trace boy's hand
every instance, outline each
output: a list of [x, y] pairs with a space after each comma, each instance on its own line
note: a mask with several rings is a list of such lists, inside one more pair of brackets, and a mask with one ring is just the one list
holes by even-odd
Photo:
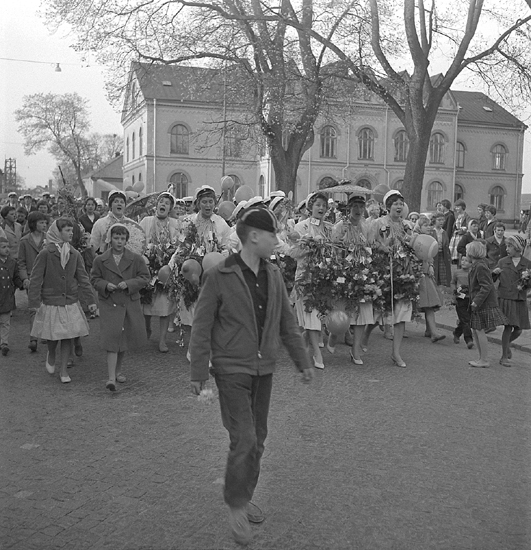
[[23, 289], [27, 290], [28, 289], [30, 285], [30, 281], [29, 279], [25, 279], [23, 282]]
[[127, 283], [125, 281], [121, 281], [117, 286], [118, 289], [122, 290], [126, 290], [127, 288]]
[[204, 388], [205, 390], [207, 383], [207, 381], [191, 381], [191, 390], [193, 395], [199, 395]]
[[117, 288], [117, 286], [112, 283], [108, 283], [107, 286], [107, 290], [110, 292], [112, 292], [116, 290]]
[[501, 268], [498, 267], [496, 268], [492, 271], [492, 273], [497, 275], [501, 273]]
[[303, 383], [308, 383], [312, 380], [313, 376], [314, 373], [312, 368], [307, 368], [303, 370], [301, 374], [301, 378]]

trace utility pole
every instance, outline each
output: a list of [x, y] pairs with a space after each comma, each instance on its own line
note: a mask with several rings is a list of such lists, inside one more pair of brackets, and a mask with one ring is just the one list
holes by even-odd
[[10, 158], [5, 160], [4, 171], [4, 187], [3, 191], [6, 193], [12, 191], [16, 189], [16, 180], [17, 182], [16, 173], [16, 159]]

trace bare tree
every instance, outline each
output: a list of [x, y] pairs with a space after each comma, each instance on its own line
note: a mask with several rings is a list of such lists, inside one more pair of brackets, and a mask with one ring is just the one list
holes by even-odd
[[88, 118], [87, 101], [75, 93], [59, 95], [50, 93], [46, 94], [39, 93], [24, 97], [22, 107], [14, 112], [19, 126], [18, 131], [23, 135], [25, 142], [25, 153], [30, 155], [46, 147], [57, 158], [64, 158], [72, 165], [76, 178], [76, 183], [84, 197], [87, 193], [82, 180], [82, 170], [87, 144], [87, 135], [90, 125]]

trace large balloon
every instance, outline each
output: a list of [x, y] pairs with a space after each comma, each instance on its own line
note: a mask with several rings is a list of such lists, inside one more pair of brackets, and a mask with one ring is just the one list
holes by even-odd
[[234, 196], [234, 200], [237, 204], [238, 203], [243, 200], [249, 201], [255, 194], [253, 190], [250, 186], [244, 185], [240, 187], [239, 187], [236, 192]]
[[130, 186], [132, 186], [132, 180], [130, 176], [126, 176], [123, 180], [123, 185], [124, 189], [125, 189]]
[[158, 278], [164, 285], [169, 279], [171, 274], [171, 270], [169, 266], [165, 265], [165, 266], [161, 267], [158, 273]]
[[374, 188], [373, 193], [373, 197], [381, 204], [386, 193], [390, 191], [390, 188], [385, 184], [379, 184]]
[[124, 190], [125, 192], [130, 191], [134, 191], [133, 187], [131, 185], [127, 186]]
[[140, 181], [139, 181], [132, 186], [132, 190], [138, 192], [136, 193], [140, 193], [143, 191], [144, 187], [144, 182]]
[[224, 192], [229, 190], [233, 188], [235, 184], [235, 182], [233, 178], [229, 176], [225, 176], [221, 178], [221, 191]]
[[132, 200], [137, 198], [139, 197], [139, 193], [132, 190], [130, 191], [126, 191], [125, 194], [127, 198]]
[[233, 202], [229, 201], [224, 201], [219, 204], [218, 209], [218, 214], [226, 220], [228, 220], [231, 216], [235, 208], [235, 206]]
[[210, 252], [205, 255], [202, 261], [202, 266], [204, 272], [221, 262], [225, 258], [222, 254], [218, 252]]
[[434, 238], [429, 235], [421, 234], [415, 234], [410, 241], [410, 245], [413, 249], [417, 257], [422, 260], [428, 260], [435, 257], [438, 253], [438, 241]]
[[183, 277], [191, 283], [198, 286], [202, 270], [201, 266], [197, 260], [190, 258], [183, 263], [181, 270]]
[[326, 320], [326, 325], [328, 329], [331, 334], [337, 336], [341, 336], [346, 333], [349, 328], [350, 324], [350, 320], [348, 314], [344, 311], [339, 309], [335, 309], [330, 312]]
[[407, 204], [408, 203], [404, 203], [401, 214], [401, 218], [405, 220], [406, 219], [407, 219], [409, 212], [409, 208]]

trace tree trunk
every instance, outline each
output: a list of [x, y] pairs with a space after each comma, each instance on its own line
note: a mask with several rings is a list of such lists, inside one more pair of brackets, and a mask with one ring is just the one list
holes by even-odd
[[417, 138], [410, 139], [409, 146], [409, 150], [406, 162], [403, 188], [402, 192], [410, 211], [415, 211], [420, 212], [422, 208], [421, 201], [425, 170], [425, 166], [430, 143], [431, 127], [425, 132]]

